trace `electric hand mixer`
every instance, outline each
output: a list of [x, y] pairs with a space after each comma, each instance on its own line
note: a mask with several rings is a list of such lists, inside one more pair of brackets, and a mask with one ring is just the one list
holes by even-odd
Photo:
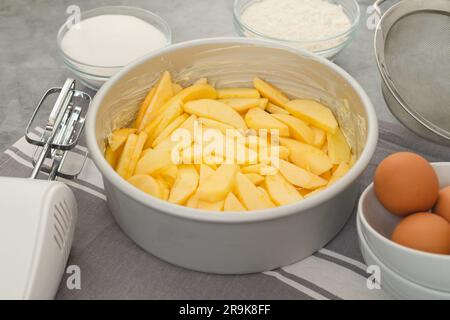
[[[64, 272], [71, 246], [78, 213], [76, 200], [72, 191], [62, 182], [54, 181], [59, 177], [65, 179], [73, 179], [81, 172], [87, 153], [83, 154], [83, 160], [79, 169], [72, 172], [66, 170], [65, 165], [78, 141], [84, 126], [84, 115], [91, 100], [90, 96], [86, 93], [75, 89], [75, 80], [67, 79], [63, 87], [49, 89], [39, 102], [27, 126], [25, 139], [37, 147], [32, 163], [33, 167], [30, 179], [0, 177], [0, 190], [0, 299], [53, 299], [57, 291]], [[43, 132], [40, 137], [32, 134], [31, 128], [46, 99], [58, 94]], [[47, 180], [37, 180], [38, 175], [45, 175], [49, 176]]]

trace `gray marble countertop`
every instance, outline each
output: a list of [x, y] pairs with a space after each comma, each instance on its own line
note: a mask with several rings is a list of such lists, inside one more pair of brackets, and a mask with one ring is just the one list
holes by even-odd
[[[79, 1], [67, 0], [62, 1], [46, 0], [35, 1], [23, 0], [1, 0], [0, 6], [0, 153], [21, 136], [34, 107], [47, 88], [62, 85], [66, 77], [70, 76], [70, 72], [65, 68], [57, 52], [56, 37], [57, 31], [67, 17], [66, 8], [72, 4], [77, 4], [83, 10], [106, 5], [126, 5], [142, 7], [151, 10], [165, 18], [172, 27], [174, 43], [199, 38], [223, 36], [235, 36], [232, 13], [233, 0], [130, 0], [126, 1], [88, 0]], [[361, 7], [361, 15], [360, 26], [352, 43], [338, 57], [335, 62], [351, 74], [363, 87], [371, 99], [380, 120], [395, 121], [386, 106], [381, 94], [379, 77], [373, 51], [373, 31], [365, 25], [370, 16], [366, 10], [373, 0], [359, 0]]]

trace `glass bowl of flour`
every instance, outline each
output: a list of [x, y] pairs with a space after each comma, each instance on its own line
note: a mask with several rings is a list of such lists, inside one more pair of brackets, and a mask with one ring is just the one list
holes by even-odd
[[168, 24], [159, 16], [149, 11], [140, 8], [121, 6], [102, 7], [83, 12], [79, 17], [73, 16], [65, 22], [59, 31], [57, 37], [58, 47], [65, 64], [83, 84], [95, 90], [99, 89], [108, 79], [128, 64], [149, 53], [171, 44], [171, 30]]
[[234, 9], [234, 22], [237, 33], [241, 36], [260, 38], [276, 41], [297, 48], [305, 49], [332, 60], [336, 57], [336, 55], [350, 43], [358, 26], [360, 17], [360, 9], [356, 0], [235, 0]]

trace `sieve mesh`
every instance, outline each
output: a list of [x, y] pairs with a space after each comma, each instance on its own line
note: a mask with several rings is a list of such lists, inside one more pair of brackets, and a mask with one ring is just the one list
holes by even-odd
[[385, 42], [385, 63], [389, 73], [389, 77], [394, 85], [396, 90], [403, 100], [410, 108], [432, 124], [440, 129], [450, 133], [450, 15], [439, 11], [419, 11], [403, 17], [394, 23], [390, 29]]

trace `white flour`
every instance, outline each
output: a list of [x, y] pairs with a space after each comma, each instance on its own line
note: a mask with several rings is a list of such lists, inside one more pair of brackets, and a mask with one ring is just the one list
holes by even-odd
[[[241, 17], [242, 21], [254, 30], [269, 37], [287, 40], [304, 41], [321, 39], [331, 37], [347, 31], [350, 27], [351, 23], [348, 17], [344, 12], [341, 6], [333, 4], [324, 0], [262, 0], [251, 5], [244, 11]], [[333, 43], [323, 43], [322, 45], [316, 44], [314, 49], [324, 49], [331, 46]]]
[[91, 65], [110, 67], [111, 66], [123, 66], [140, 57], [152, 51], [163, 47], [167, 44], [168, 40], [162, 32], [150, 24], [142, 20], [132, 16], [124, 15], [102, 15], [82, 20], [79, 24], [80, 28], [71, 28], [65, 35], [62, 41], [62, 48], [65, 53], [72, 58], [80, 62]]

